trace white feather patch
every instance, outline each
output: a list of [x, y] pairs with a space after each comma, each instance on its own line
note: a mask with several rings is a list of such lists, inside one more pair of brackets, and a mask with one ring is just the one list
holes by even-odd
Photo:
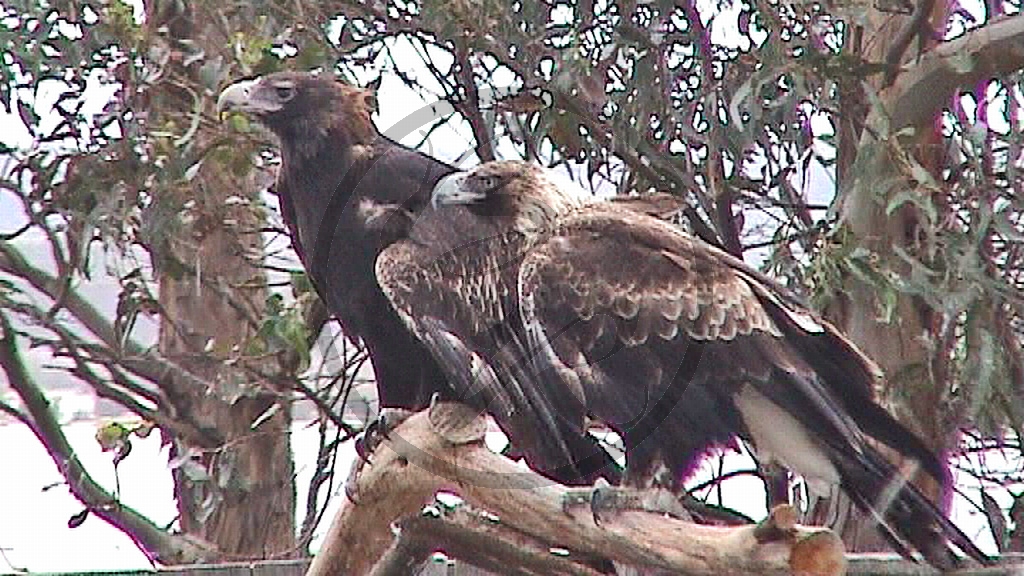
[[829, 495], [831, 486], [840, 484], [840, 477], [838, 471], [808, 430], [792, 416], [749, 384], [744, 385], [734, 400], [762, 460], [769, 461], [776, 459], [795, 472], [805, 477], [809, 490], [818, 495]]

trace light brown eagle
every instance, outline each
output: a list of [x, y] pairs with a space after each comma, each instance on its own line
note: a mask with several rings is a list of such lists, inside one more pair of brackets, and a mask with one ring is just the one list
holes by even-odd
[[776, 458], [820, 488], [840, 486], [857, 505], [876, 514], [881, 529], [898, 552], [909, 557], [915, 548], [930, 562], [946, 569], [954, 564], [947, 541], [981, 562], [987, 560], [974, 544], [898, 472], [875, 446], [882, 444], [917, 462], [941, 483], [947, 476], [943, 466], [923, 442], [872, 400], [879, 373], [875, 365], [834, 328], [804, 306], [784, 288], [732, 256], [684, 233], [677, 227], [646, 214], [576, 194], [554, 182], [543, 169], [520, 162], [486, 162], [470, 172], [446, 176], [432, 192], [435, 206], [466, 209], [496, 231], [490, 236], [454, 247], [416, 241], [415, 226], [408, 239], [389, 246], [377, 258], [375, 276], [400, 317], [427, 347], [462, 393], [486, 404], [489, 411], [516, 431], [523, 450], [534, 454], [535, 462], [555, 465], [578, 456], [554, 440], [567, 428], [583, 434], [587, 418], [602, 420], [622, 435], [627, 452], [627, 478], [646, 479], [655, 465], [668, 466], [674, 481], [682, 481], [708, 446], [729, 443], [736, 435], [753, 443], [761, 458]]

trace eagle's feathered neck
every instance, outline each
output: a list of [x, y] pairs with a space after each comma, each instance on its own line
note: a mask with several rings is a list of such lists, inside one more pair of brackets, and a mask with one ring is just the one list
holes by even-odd
[[309, 118], [302, 118], [273, 129], [280, 141], [284, 162], [299, 165], [311, 161], [330, 160], [336, 162], [350, 159], [335, 158], [325, 159], [324, 154], [358, 156], [358, 151], [372, 147], [383, 138], [378, 132], [369, 117], [346, 117], [343, 111], [333, 111]]
[[374, 143], [380, 137], [366, 115], [362, 129], [354, 129], [360, 122], [345, 122], [343, 115], [333, 110], [272, 127], [279, 140], [282, 163], [278, 174], [276, 190], [282, 205], [282, 211], [292, 211], [292, 232], [302, 245], [315, 246], [322, 221], [337, 222], [339, 218], [354, 216], [354, 212], [346, 209], [358, 182], [363, 179], [366, 164]]
[[525, 175], [508, 184], [498, 195], [505, 197], [501, 203], [511, 227], [518, 232], [529, 235], [550, 233], [558, 224], [559, 219], [572, 212], [581, 208], [590, 203], [589, 199], [566, 190], [540, 170], [532, 170]]
[[524, 195], [514, 199], [514, 209], [505, 216], [514, 230], [525, 235], [531, 235], [544, 234], [552, 230], [557, 224], [558, 219], [575, 208], [551, 202], [546, 198], [539, 197], [535, 195]]

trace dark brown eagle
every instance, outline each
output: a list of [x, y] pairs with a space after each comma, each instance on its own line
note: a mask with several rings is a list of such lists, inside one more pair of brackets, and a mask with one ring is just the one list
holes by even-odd
[[550, 463], [578, 455], [556, 453], [550, 438], [566, 428], [582, 432], [588, 418], [602, 421], [622, 435], [627, 451], [627, 478], [642, 480], [661, 464], [680, 482], [706, 448], [739, 436], [751, 442], [762, 460], [775, 458], [805, 477], [816, 490], [840, 486], [856, 504], [875, 515], [883, 532], [898, 551], [909, 558], [913, 548], [938, 567], [954, 565], [947, 541], [982, 563], [988, 559], [880, 453], [881, 445], [915, 461], [940, 483], [947, 477], [943, 466], [925, 444], [872, 400], [879, 373], [876, 366], [830, 325], [803, 306], [782, 287], [730, 255], [688, 235], [669, 223], [609, 202], [597, 202], [556, 185], [541, 168], [518, 162], [494, 162], [445, 178], [433, 193], [435, 205], [465, 208], [496, 232], [492, 236], [453, 247], [419, 241], [415, 225], [408, 240], [391, 244], [376, 260], [377, 279], [403, 321], [435, 355], [450, 380], [484, 400], [490, 412], [519, 430], [523, 449]]
[[292, 245], [329, 310], [338, 317], [347, 335], [363, 340], [373, 360], [382, 405], [415, 408], [425, 406], [444, 378], [427, 352], [396, 317], [377, 286], [372, 270], [381, 242], [380, 227], [368, 226], [367, 219], [393, 205], [415, 212], [427, 205], [432, 187], [442, 177], [455, 171], [454, 167], [397, 144], [381, 136], [370, 119], [375, 106], [372, 92], [312, 74], [281, 73], [233, 84], [220, 93], [218, 111], [237, 110], [249, 114], [278, 136], [282, 161], [275, 188], [284, 221], [291, 234]]
[[[435, 392], [446, 398], [465, 398], [464, 390], [455, 388], [432, 354], [398, 317], [378, 285], [373, 266], [381, 249], [404, 236], [415, 219], [417, 241], [443, 250], [493, 235], [493, 225], [458, 207], [435, 212], [430, 205], [431, 192], [440, 179], [455, 172], [456, 168], [392, 141], [377, 130], [370, 117], [377, 105], [372, 91], [352, 86], [325, 75], [285, 72], [236, 83], [223, 90], [217, 102], [218, 111], [235, 110], [251, 115], [278, 137], [282, 159], [275, 190], [294, 247], [319, 295], [350, 337], [361, 339], [367, 348], [375, 373], [381, 407], [424, 409]], [[613, 480], [619, 475], [608, 455], [589, 460], [584, 456], [594, 454], [598, 443], [590, 436], [560, 422], [550, 442], [558, 445], [559, 461], [536, 462], [531, 453], [526, 459], [564, 483], [590, 483], [600, 474]], [[674, 199], [662, 196], [649, 199], [634, 199], [622, 204], [651, 214], [670, 213], [680, 207]], [[519, 444], [515, 430], [507, 429], [513, 444]]]

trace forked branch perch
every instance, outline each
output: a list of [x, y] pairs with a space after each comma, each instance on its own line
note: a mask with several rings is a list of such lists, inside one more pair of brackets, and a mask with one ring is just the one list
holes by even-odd
[[[587, 506], [563, 509], [562, 502], [567, 489], [489, 450], [483, 442], [488, 420], [460, 404], [441, 402], [429, 410], [414, 414], [390, 433], [388, 439], [371, 455], [370, 464], [357, 465], [349, 479], [347, 496], [330, 529], [322, 549], [309, 568], [306, 576], [324, 576], [336, 574], [370, 574], [384, 555], [395, 556], [393, 524], [397, 522], [408, 530], [425, 523], [401, 519], [419, 516], [424, 505], [432, 501], [439, 490], [457, 494], [473, 507], [494, 514], [502, 529], [491, 531], [497, 551], [514, 541], [521, 550], [532, 549], [542, 555], [552, 547], [568, 550], [561, 573], [589, 573], [594, 559], [607, 559], [626, 565], [680, 574], [779, 574], [832, 575], [845, 573], [846, 563], [842, 542], [831, 531], [795, 525], [796, 515], [787, 507], [777, 508], [760, 526], [722, 527], [696, 524], [645, 511], [624, 511], [604, 517], [597, 526]], [[422, 541], [422, 533], [412, 541]], [[447, 549], [439, 539], [438, 547]]]

